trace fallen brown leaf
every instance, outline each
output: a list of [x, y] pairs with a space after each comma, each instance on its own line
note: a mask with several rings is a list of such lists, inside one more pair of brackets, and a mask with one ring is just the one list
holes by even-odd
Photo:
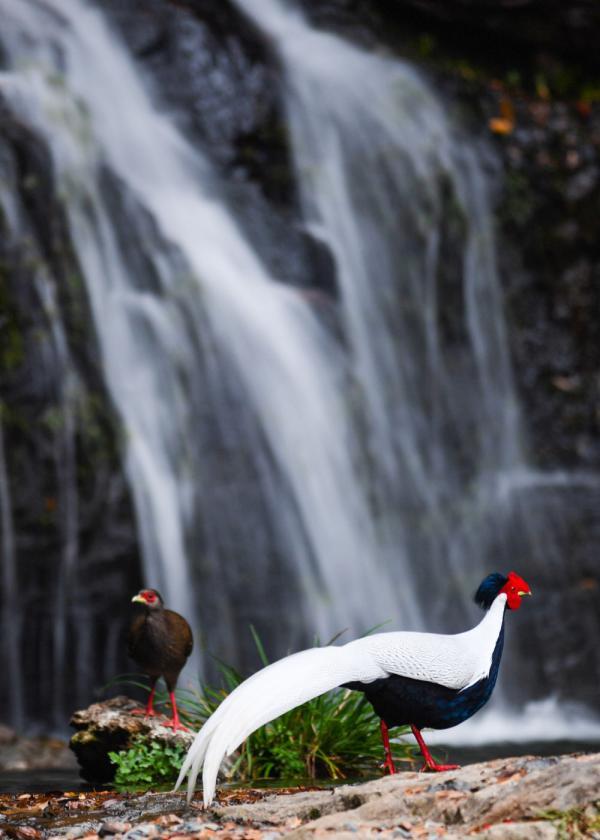
[[42, 836], [40, 831], [28, 826], [21, 826], [23, 827], [18, 827], [13, 830], [13, 836], [22, 840], [37, 840]]
[[503, 96], [500, 101], [499, 105], [500, 115], [492, 118], [488, 121], [488, 125], [491, 131], [498, 134], [506, 135], [512, 133], [515, 127], [515, 115], [513, 103], [507, 97]]

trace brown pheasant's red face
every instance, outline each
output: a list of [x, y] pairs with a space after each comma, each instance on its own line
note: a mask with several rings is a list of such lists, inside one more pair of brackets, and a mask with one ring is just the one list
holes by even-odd
[[159, 593], [155, 590], [150, 589], [146, 589], [140, 591], [137, 595], [132, 598], [132, 603], [140, 603], [150, 608], [159, 608], [162, 604], [162, 599]]

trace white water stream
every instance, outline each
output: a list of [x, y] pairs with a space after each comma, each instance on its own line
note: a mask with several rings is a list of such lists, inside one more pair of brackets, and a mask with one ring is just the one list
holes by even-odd
[[[135, 498], [148, 580], [164, 592], [167, 602], [197, 622], [185, 542], [187, 526], [198, 513], [191, 501], [204, 476], [188, 474], [186, 452], [194, 446], [195, 418], [190, 416], [187, 388], [193, 381], [197, 350], [187, 338], [182, 309], [200, 333], [207, 311], [221, 353], [232, 361], [288, 486], [310, 546], [290, 535], [289, 549], [301, 573], [314, 629], [324, 635], [349, 623], [354, 627], [368, 619], [365, 603], [379, 602], [383, 616], [393, 614], [392, 583], [381, 563], [363, 489], [354, 474], [346, 408], [339, 386], [339, 354], [301, 297], [270, 278], [220, 200], [210, 177], [209, 165], [154, 106], [128, 57], [97, 13], [76, 0], [26, 4], [2, 0], [3, 14], [10, 31], [6, 40], [15, 68], [1, 76], [2, 91], [14, 110], [43, 136], [51, 149], [60, 190], [64, 195], [72, 234], [92, 302], [107, 382], [125, 427], [128, 467]], [[162, 283], [158, 293], [152, 294], [128, 271], [100, 185], [102, 167], [111, 167], [139, 205], [131, 211], [150, 214], [157, 230], [156, 241], [145, 241], [146, 254]]]
[[[376, 503], [384, 511], [379, 527], [380, 547], [388, 564], [409, 571], [416, 557], [427, 566], [428, 574], [463, 576], [486, 568], [484, 558], [491, 531], [506, 524], [493, 487], [497, 475], [510, 476], [524, 469], [520, 426], [510, 367], [496, 260], [496, 248], [483, 152], [453, 125], [429, 85], [406, 63], [359, 49], [333, 35], [313, 29], [296, 8], [280, 0], [236, 0], [238, 6], [270, 37], [280, 57], [284, 74], [283, 92], [306, 226], [329, 247], [335, 259], [350, 362], [366, 417], [369, 477]], [[444, 287], [443, 227], [451, 213], [463, 228], [458, 257], [462, 265], [458, 308], [450, 314], [452, 291]], [[444, 320], [459, 321], [462, 339], [450, 341], [444, 335]], [[410, 615], [401, 602], [400, 615], [418, 624], [423, 615]]]

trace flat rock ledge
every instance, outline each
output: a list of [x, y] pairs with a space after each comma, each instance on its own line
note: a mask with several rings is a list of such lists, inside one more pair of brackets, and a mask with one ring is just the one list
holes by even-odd
[[119, 696], [109, 700], [93, 704], [87, 708], [73, 713], [69, 724], [77, 730], [68, 744], [75, 754], [79, 763], [81, 777], [92, 783], [102, 783], [109, 782], [114, 778], [115, 768], [108, 757], [108, 753], [112, 751], [116, 752], [127, 749], [136, 737], [147, 737], [166, 745], [177, 744], [190, 745], [194, 737], [193, 733], [182, 731], [175, 732], [165, 725], [169, 718], [158, 714], [153, 717], [146, 717], [138, 713], [143, 712], [144, 706], [133, 699], [123, 696]]
[[222, 819], [279, 825], [296, 817], [302, 824], [286, 834], [291, 840], [328, 837], [344, 840], [375, 837], [416, 838], [460, 838], [472, 834], [496, 840], [548, 840], [561, 837], [600, 837], [600, 753], [554, 757], [522, 757], [496, 760], [434, 775], [405, 772], [363, 784], [342, 786], [326, 791], [301, 793], [284, 796], [270, 796], [257, 803], [216, 808], [214, 813]]

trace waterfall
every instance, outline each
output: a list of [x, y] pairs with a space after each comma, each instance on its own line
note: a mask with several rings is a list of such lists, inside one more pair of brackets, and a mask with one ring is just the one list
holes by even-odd
[[[14, 67], [2, 75], [2, 93], [15, 113], [37, 131], [51, 150], [59, 192], [63, 193], [71, 232], [90, 297], [108, 386], [123, 423], [127, 462], [144, 553], [146, 580], [164, 591], [167, 602], [199, 626], [190, 581], [192, 573], [188, 540], [196, 518], [210, 508], [212, 485], [204, 487], [201, 415], [210, 387], [199, 372], [208, 365], [207, 377], [233, 376], [266, 443], [249, 438], [248, 445], [256, 448], [256, 473], [276, 528], [282, 529], [288, 564], [299, 579], [303, 602], [296, 607], [297, 622], [305, 622], [324, 638], [349, 624], [354, 630], [395, 612], [391, 575], [380, 557], [366, 493], [356, 474], [351, 442], [353, 434], [341, 383], [346, 375], [344, 357], [301, 295], [270, 278], [220, 197], [210, 165], [154, 106], [127, 56], [96, 11], [74, 0], [29, 6], [4, 1], [8, 23], [6, 45]], [[114, 220], [114, 191], [127, 205], [132, 224], [125, 244]], [[128, 255], [137, 248], [144, 254], [146, 275], [133, 271]], [[260, 576], [261, 556], [254, 557], [254, 575]], [[228, 600], [222, 591], [210, 593], [211, 600]], [[407, 613], [411, 604], [409, 580], [405, 585]]]
[[[520, 539], [526, 545], [539, 538], [538, 521], [531, 523], [513, 492], [518, 476], [527, 471], [520, 418], [511, 371], [496, 255], [486, 150], [460, 133], [425, 80], [407, 63], [355, 47], [337, 36], [313, 28], [298, 9], [279, 0], [236, 0], [237, 4], [271, 40], [283, 67], [283, 91], [304, 224], [333, 254], [348, 355], [362, 413], [371, 497], [375, 502], [380, 550], [388, 567], [400, 566], [393, 578], [469, 580], [469, 585], [494, 562], [512, 563], [513, 541], [503, 535], [518, 518]], [[448, 621], [448, 609], [432, 604], [426, 623]], [[460, 262], [454, 278], [444, 265], [449, 255], [447, 237]], [[458, 589], [455, 615], [466, 608], [470, 592]], [[398, 612], [405, 618], [405, 604], [398, 602]], [[423, 607], [413, 619], [422, 624]]]
[[[526, 449], [512, 377], [496, 258], [486, 151], [456, 128], [428, 83], [411, 66], [314, 29], [297, 10], [275, 0], [235, 0], [273, 45], [283, 73], [282, 92], [303, 226], [332, 256], [335, 268], [334, 326], [321, 313], [319, 300], [278, 280], [261, 260], [208, 156], [178, 128], [100, 13], [82, 0], [0, 0], [6, 68], [0, 74], [0, 97], [50, 151], [55, 182], [89, 299], [105, 382], [120, 421], [122, 445], [142, 549], [145, 583], [160, 589], [169, 606], [183, 613], [222, 659], [235, 659], [248, 644], [247, 624], [257, 619], [275, 630], [266, 642], [275, 655], [316, 635], [324, 640], [347, 627], [353, 634], [390, 619], [397, 628], [464, 629], [467, 603], [480, 577], [494, 567], [509, 570], [523, 555], [554, 563], [544, 511], [525, 503]], [[64, 553], [60, 573], [67, 582], [76, 567], [77, 494], [67, 491]], [[72, 381], [65, 361], [64, 487], [72, 489], [75, 453], [68, 419]], [[61, 668], [65, 640], [60, 617], [54, 627], [55, 664]], [[11, 508], [0, 460], [0, 505], [4, 522]], [[14, 549], [6, 531], [3, 543], [9, 577]], [[203, 668], [200, 643], [191, 670]]]

